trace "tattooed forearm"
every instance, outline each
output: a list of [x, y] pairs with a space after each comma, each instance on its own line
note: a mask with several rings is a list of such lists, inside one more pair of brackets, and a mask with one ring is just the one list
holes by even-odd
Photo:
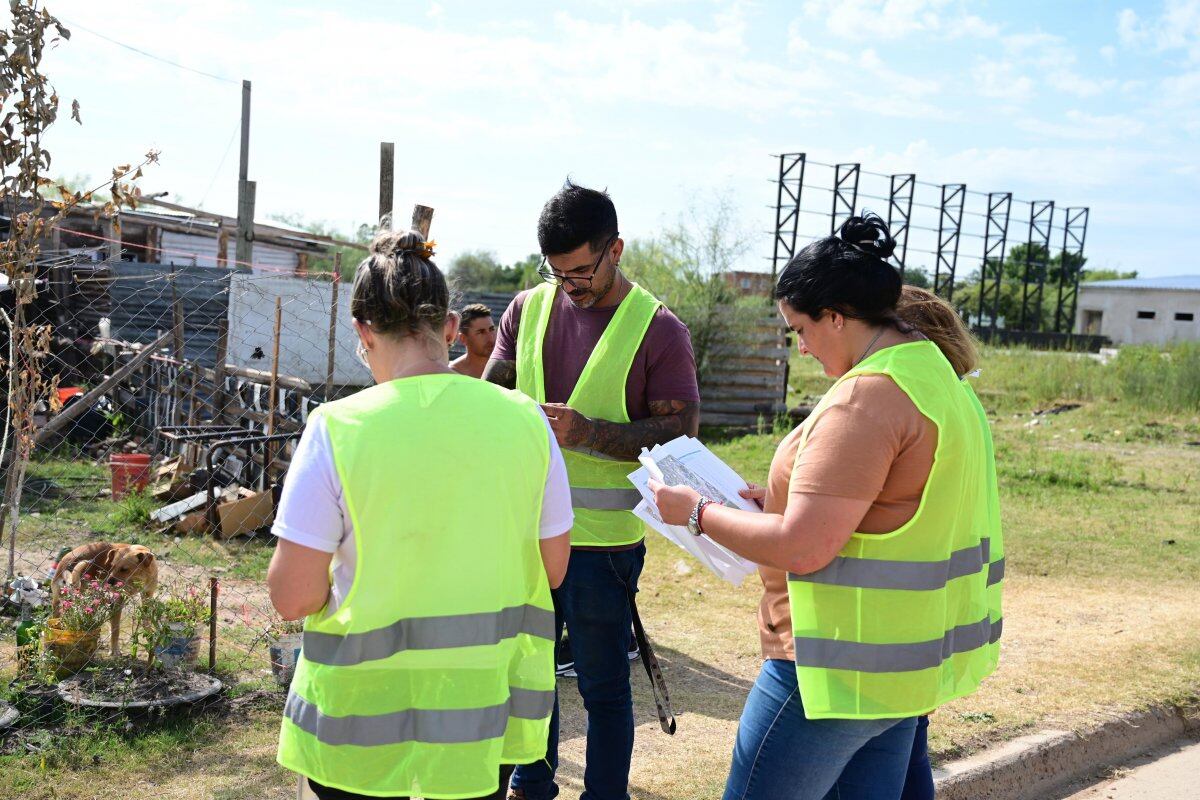
[[508, 361], [492, 359], [488, 361], [482, 376], [483, 380], [494, 383], [509, 389], [514, 389], [516, 385], [516, 365], [514, 361]]
[[602, 420], [594, 420], [595, 429], [587, 448], [597, 453], [624, 460], [635, 460], [642, 448], [664, 443], [683, 435], [696, 436], [699, 429], [700, 406], [699, 402], [681, 401], [656, 401], [649, 404], [651, 416], [645, 419], [623, 424]]

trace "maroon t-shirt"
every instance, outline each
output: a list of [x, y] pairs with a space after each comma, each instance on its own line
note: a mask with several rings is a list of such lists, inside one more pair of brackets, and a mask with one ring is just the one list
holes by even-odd
[[[672, 400], [698, 402], [699, 396], [694, 358], [688, 328], [665, 307], [660, 307], [653, 318], [635, 356], [626, 384], [626, 406], [631, 421], [650, 417], [648, 402]], [[619, 307], [580, 309], [563, 292], [557, 290], [543, 346], [546, 402], [566, 404], [595, 346]], [[502, 316], [491, 359], [516, 362], [516, 345], [522, 310], [529, 291], [517, 295]]]

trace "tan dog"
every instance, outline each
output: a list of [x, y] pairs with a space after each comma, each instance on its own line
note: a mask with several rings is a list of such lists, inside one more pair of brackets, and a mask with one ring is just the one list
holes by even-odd
[[[127, 596], [136, 592], [144, 597], [152, 596], [157, 588], [158, 570], [156, 558], [148, 548], [140, 545], [93, 542], [76, 548], [63, 556], [59, 563], [52, 582], [51, 615], [58, 616], [61, 588], [65, 586], [77, 587], [86, 579], [95, 579], [113, 588], [120, 581]], [[122, 605], [118, 603], [111, 618], [111, 636], [110, 649], [113, 656], [118, 655]]]

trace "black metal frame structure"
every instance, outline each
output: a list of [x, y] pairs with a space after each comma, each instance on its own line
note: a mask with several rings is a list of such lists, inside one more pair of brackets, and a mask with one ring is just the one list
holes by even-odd
[[854, 215], [857, 202], [861, 165], [857, 163], [844, 163], [835, 165], [835, 176], [832, 205], [830, 235], [834, 234], [844, 220]]
[[1041, 329], [1044, 288], [1050, 254], [1050, 244], [1055, 206], [1054, 200], [1031, 202], [1026, 254], [1023, 277], [1020, 329], [1036, 331]]
[[[830, 191], [829, 232], [834, 235], [846, 219], [856, 213], [859, 199], [868, 198], [888, 203], [887, 223], [897, 246], [889, 261], [905, 279], [908, 275], [909, 251], [934, 257], [931, 276], [935, 293], [953, 304], [960, 246], [965, 237], [982, 238], [978, 298], [959, 301], [960, 313], [977, 315], [983, 333], [991, 337], [1039, 333], [1045, 341], [1060, 341], [1073, 330], [1089, 211], [1086, 207], [1064, 208], [1052, 200], [1016, 200], [1011, 193], [970, 191], [964, 183], [935, 184], [918, 180], [913, 173], [884, 174], [862, 169], [861, 163], [824, 163], [810, 158], [807, 153], [786, 153], [778, 156], [778, 178], [775, 211], [774, 251], [771, 257], [773, 281], [796, 252], [802, 213], [814, 215], [822, 224], [825, 212], [800, 207], [808, 167], [832, 169], [833, 185], [810, 183], [809, 190]], [[1021, 263], [1005, 275], [1010, 233], [1015, 241], [1025, 241], [1027, 249]], [[1000, 328], [1006, 280], [1011, 294], [1016, 280], [1022, 283], [1018, 302], [1016, 296]], [[1023, 209], [1017, 212], [1017, 230], [1011, 230], [1014, 203], [1029, 205], [1027, 237], [1020, 237], [1019, 225], [1025, 222]], [[926, 250], [921, 235], [910, 249], [910, 234], [914, 230], [936, 233], [936, 250]], [[918, 202], [916, 184], [940, 190], [940, 203]], [[862, 175], [889, 181], [886, 196], [870, 182], [862, 189]], [[968, 193], [987, 199], [987, 209], [966, 209]], [[1061, 228], [1063, 237], [1061, 254], [1053, 259], [1050, 242]], [[939, 214], [935, 228], [924, 210]], [[1055, 273], [1050, 264], [1060, 260], [1064, 267]], [[974, 218], [987, 219], [982, 232]], [[976, 255], [965, 257], [974, 268]], [[814, 232], [806, 222], [804, 234]], [[1050, 315], [1046, 302], [1055, 305]], [[923, 258], [915, 262], [925, 268]]]
[[904, 277], [912, 208], [916, 179], [915, 174], [892, 174], [890, 178], [889, 201], [887, 223], [893, 238], [896, 242], [896, 251], [892, 258], [897, 262], [902, 280]]
[[[1055, 317], [1055, 332], [1070, 333], [1074, 324], [1080, 275], [1081, 270], [1079, 264], [1084, 249], [1089, 213], [1088, 207], [1065, 208], [1065, 217], [1059, 277], [1058, 299]], [[1070, 308], [1066, 310], [1068, 303]]]
[[965, 202], [966, 184], [942, 184], [934, 280], [934, 292], [948, 301], [952, 300], [960, 236]]
[[985, 228], [983, 256], [980, 267], [980, 287], [977, 317], [979, 326], [983, 328], [985, 311], [990, 312], [987, 328], [992, 336], [997, 330], [1004, 269], [1004, 263], [1012, 196], [1011, 192], [991, 192], [987, 198], [987, 216]]
[[[772, 261], [772, 285], [774, 285], [780, 270], [781, 254], [784, 266], [794, 256], [798, 232], [801, 197], [803, 189], [806, 160], [806, 153], [788, 153], [779, 155], [779, 165], [774, 246]], [[788, 202], [786, 215], [784, 202], [785, 196]], [[794, 191], [791, 182], [795, 175]]]

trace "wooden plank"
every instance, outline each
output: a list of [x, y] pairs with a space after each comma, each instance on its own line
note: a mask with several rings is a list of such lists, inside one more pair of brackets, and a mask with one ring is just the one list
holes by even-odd
[[341, 280], [341, 251], [334, 253], [334, 275], [332, 280], [331, 295], [330, 317], [328, 334], [326, 376], [324, 388], [324, 394], [327, 399], [332, 396], [333, 379], [335, 367], [336, 339], [339, 288]]
[[716, 402], [702, 403], [701, 407], [702, 415], [707, 409], [710, 413], [723, 414], [727, 413], [734, 414], [742, 413], [749, 414], [758, 414], [773, 415], [777, 413], [786, 413], [786, 404], [778, 400], [755, 404], [740, 402]]
[[[223, 369], [227, 374], [245, 378], [266, 385], [270, 384], [272, 372], [264, 371], [230, 364], [226, 364]], [[306, 393], [312, 393], [314, 387], [307, 381], [298, 377], [283, 375], [277, 375], [276, 380], [277, 385], [283, 387]]]
[[700, 383], [702, 393], [706, 388], [717, 389], [725, 387], [744, 387], [781, 388], [784, 384], [783, 376], [781, 371], [777, 374], [750, 374], [739, 371], [719, 371], [711, 370]]
[[378, 223], [379, 228], [385, 230], [393, 230], [394, 184], [394, 143], [388, 142], [380, 142], [380, 161]]
[[700, 417], [701, 425], [720, 427], [737, 427], [756, 428], [761, 420], [767, 427], [773, 422], [772, 417], [758, 414], [714, 414], [701, 410]]
[[709, 402], [741, 402], [749, 404], [782, 402], [783, 392], [761, 387], [746, 388], [724, 387], [717, 389], [708, 389], [701, 387], [700, 393], [702, 405]]
[[426, 241], [429, 239], [431, 225], [434, 212], [434, 208], [421, 205], [415, 205], [413, 211], [411, 228], [419, 232]]

